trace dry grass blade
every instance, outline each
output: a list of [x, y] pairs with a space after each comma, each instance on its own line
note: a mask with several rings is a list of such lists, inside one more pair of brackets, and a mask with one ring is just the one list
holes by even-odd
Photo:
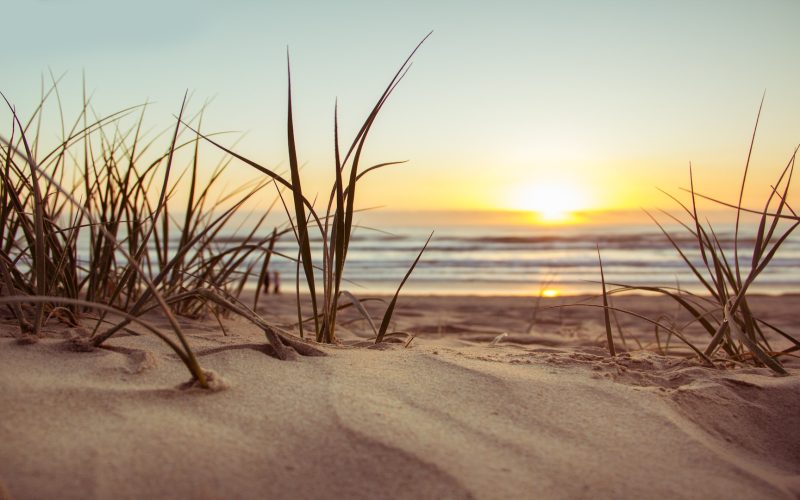
[[[714, 286], [711, 285], [696, 266], [690, 260], [675, 240], [657, 219], [645, 209], [645, 212], [658, 227], [665, 236], [687, 266], [711, 295], [715, 297], [719, 297], [719, 291], [714, 280], [710, 280], [716, 285]], [[698, 235], [696, 235], [701, 246], [705, 246], [706, 245], [702, 238]]]
[[[305, 341], [293, 337], [288, 333], [271, 324], [259, 315], [234, 298], [214, 290], [203, 288], [199, 288], [183, 294], [187, 297], [200, 297], [215, 303], [221, 307], [234, 313], [250, 321], [262, 329], [269, 343], [274, 349], [278, 358], [282, 360], [290, 359], [297, 354], [308, 356], [327, 356], [324, 352]], [[179, 300], [184, 297], [176, 297], [172, 300]]]
[[373, 321], [371, 316], [358, 298], [347, 290], [342, 290], [340, 294], [348, 298], [352, 304], [364, 318], [366, 320], [374, 334], [377, 336], [379, 334], [378, 330]]
[[[291, 70], [289, 64], [289, 57], [287, 51], [288, 104], [287, 119], [287, 133], [291, 181], [291, 189], [293, 197], [295, 213], [295, 226], [301, 261], [311, 299], [313, 314], [316, 319], [318, 309], [315, 283], [314, 268], [312, 258], [308, 227], [308, 220], [306, 215], [298, 162], [293, 121], [291, 83]], [[317, 340], [321, 341], [321, 331], [318, 323], [315, 318], [315, 330], [317, 334]]]
[[[700, 358], [710, 367], [715, 367], [712, 359], [690, 341], [680, 332], [673, 328], [636, 312], [616, 307], [609, 306], [608, 309], [638, 318], [662, 329], [677, 337], [693, 351]], [[589, 307], [606, 309], [606, 305], [577, 303], [573, 304], [551, 306], [552, 308], [573, 307]]]
[[606, 333], [609, 352], [611, 356], [615, 356], [616, 353], [613, 341], [612, 331], [609, 313], [608, 293], [607, 293], [602, 260], [599, 246], [597, 246], [598, 259], [600, 268], [602, 288], [603, 309], [604, 315], [604, 322]]
[[384, 314], [375, 342], [376, 344], [382, 341], [388, 330], [389, 324], [393, 315], [398, 297], [402, 288], [418, 263], [422, 255], [427, 247], [433, 236], [433, 231], [429, 236], [416, 258], [408, 270], [397, 289]]
[[[607, 285], [619, 287], [618, 291], [641, 291], [657, 293], [664, 295], [674, 300], [679, 306], [687, 311], [691, 316], [696, 321], [712, 336], [715, 332], [715, 328], [707, 317], [714, 313], [717, 310], [702, 310], [700, 306], [689, 301], [685, 295], [682, 295], [680, 290], [674, 290], [661, 287], [635, 286], [631, 286], [617, 283], [607, 283]], [[688, 291], [683, 293], [688, 295]]]
[[729, 327], [732, 331], [736, 339], [743, 343], [748, 350], [761, 362], [778, 374], [783, 375], [788, 375], [788, 373], [779, 362], [774, 359], [757, 345], [755, 341], [750, 338], [741, 328], [736, 320], [731, 317], [731, 312], [726, 306], [725, 313], [725, 320]]

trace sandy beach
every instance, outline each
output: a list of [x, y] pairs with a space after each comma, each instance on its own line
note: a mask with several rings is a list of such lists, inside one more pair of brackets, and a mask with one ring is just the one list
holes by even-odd
[[[280, 361], [268, 355], [262, 332], [241, 318], [224, 319], [225, 334], [215, 320], [182, 320], [203, 367], [221, 377], [223, 389], [214, 392], [182, 386], [191, 377], [177, 357], [152, 335], [123, 332], [94, 352], [75, 352], [65, 339], [82, 332], [48, 323], [45, 339], [21, 346], [9, 335], [14, 323], [4, 321], [0, 350], [0, 499], [77, 498], [796, 498], [800, 493], [800, 381], [797, 362], [784, 358], [791, 375], [777, 378], [766, 369], [732, 363], [706, 368], [673, 338], [665, 357], [650, 325], [619, 317], [628, 347], [612, 359], [606, 351], [601, 309], [585, 307], [551, 308], [574, 299], [543, 299], [499, 297], [406, 297], [401, 298], [393, 329], [414, 335], [371, 347], [363, 340], [370, 328], [352, 309], [342, 312], [341, 346], [321, 346], [327, 356]], [[753, 307], [774, 324], [792, 328], [800, 296], [751, 297]], [[293, 296], [266, 296], [259, 311], [270, 320], [289, 325], [296, 316]], [[675, 312], [674, 305], [659, 297], [622, 297], [616, 306], [657, 314]], [[166, 330], [163, 320], [153, 315], [148, 321]]]
[[800, 103], [800, 43], [800, 2], [673, 1], [383, 2], [39, 2], [8, 2], [0, 42], [5, 47], [0, 95], [0, 500], [699, 499], [800, 499], [800, 215], [796, 180]]

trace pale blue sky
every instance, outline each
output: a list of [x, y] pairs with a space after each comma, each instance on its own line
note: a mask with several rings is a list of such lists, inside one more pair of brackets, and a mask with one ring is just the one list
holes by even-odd
[[[753, 180], [766, 182], [800, 139], [800, 2], [788, 1], [639, 1], [491, 2], [421, 1], [317, 2], [195, 1], [127, 2], [76, 0], [4, 1], [0, 89], [26, 114], [38, 99], [40, 75], [50, 67], [57, 74], [67, 71], [61, 96], [78, 107], [81, 70], [85, 70], [99, 111], [108, 112], [149, 99], [157, 102], [149, 116], [157, 127], [168, 126], [186, 88], [194, 92], [194, 105], [215, 96], [205, 129], [249, 131], [240, 149], [260, 161], [273, 164], [285, 160], [285, 50], [291, 48], [299, 147], [309, 175], [330, 170], [333, 102], [339, 97], [344, 130], [353, 131], [404, 57], [429, 30], [435, 30], [377, 125], [369, 153], [374, 160], [411, 159], [410, 165], [377, 176], [364, 192], [364, 202], [386, 204], [394, 208], [512, 208], [526, 186], [566, 181], [581, 184], [594, 206], [625, 207], [662, 203], [653, 186], [672, 189], [685, 184], [687, 162], [694, 161], [699, 181], [732, 197], [731, 187], [719, 180], [739, 177], [759, 101], [765, 88], [767, 97], [756, 158], [763, 170]], [[400, 195], [387, 187], [405, 189]]]

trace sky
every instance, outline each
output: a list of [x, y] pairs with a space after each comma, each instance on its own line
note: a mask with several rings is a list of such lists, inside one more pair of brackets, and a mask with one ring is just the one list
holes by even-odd
[[[338, 98], [342, 140], [350, 139], [403, 60], [429, 31], [434, 32], [414, 58], [413, 66], [378, 118], [364, 154], [366, 163], [409, 159], [405, 164], [373, 174], [359, 192], [359, 206], [385, 206], [389, 211], [534, 210], [558, 220], [560, 211], [623, 211], [672, 205], [658, 188], [675, 193], [688, 185], [688, 166], [691, 161], [698, 191], [735, 201], [762, 93], [766, 95], [754, 153], [747, 202], [757, 206], [800, 140], [800, 2], [775, 0], [755, 1], [416, 1], [313, 2], [223, 1], [2, 0], [3, 22], [0, 89], [24, 116], [39, 102], [41, 76], [64, 74], [59, 90], [68, 112], [80, 106], [83, 71], [96, 109], [103, 114], [152, 100], [147, 119], [157, 129], [169, 127], [187, 89], [193, 111], [211, 99], [204, 123], [205, 131], [234, 131], [220, 140], [263, 165], [286, 166], [286, 52], [290, 52], [297, 141], [308, 190], [324, 193], [333, 173], [333, 108]], [[255, 175], [249, 167], [230, 166], [233, 179]]]

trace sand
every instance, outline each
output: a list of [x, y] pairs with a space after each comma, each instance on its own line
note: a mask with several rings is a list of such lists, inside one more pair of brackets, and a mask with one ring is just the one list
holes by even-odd
[[[0, 498], [149, 498], [797, 498], [800, 494], [800, 368], [789, 362], [789, 377], [774, 377], [767, 369], [735, 365], [713, 370], [685, 357], [660, 355], [651, 326], [620, 318], [629, 350], [612, 359], [605, 351], [601, 311], [594, 309], [545, 309], [562, 299], [545, 300], [536, 311], [533, 299], [500, 297], [408, 297], [401, 299], [395, 328], [416, 334], [411, 343], [383, 344], [381, 349], [356, 346], [369, 328], [351, 312], [343, 313], [342, 346], [323, 348], [328, 355], [280, 362], [259, 349], [264, 335], [241, 319], [227, 319], [225, 336], [215, 321], [183, 320], [203, 366], [221, 376], [228, 387], [214, 392], [180, 387], [190, 376], [178, 359], [153, 336], [123, 334], [108, 341], [109, 348], [86, 353], [70, 350], [63, 338], [75, 333], [55, 324], [48, 326], [48, 337], [33, 345], [20, 345], [9, 336], [7, 321], [0, 346]], [[800, 296], [756, 298], [753, 306], [777, 324], [793, 328]], [[264, 316], [285, 323], [293, 321], [292, 297], [269, 296], [262, 304]], [[674, 312], [672, 304], [653, 297], [633, 297], [617, 305], [655, 313]], [[509, 333], [493, 346], [490, 341], [502, 333]], [[671, 351], [678, 355], [683, 350], [672, 341]]]

